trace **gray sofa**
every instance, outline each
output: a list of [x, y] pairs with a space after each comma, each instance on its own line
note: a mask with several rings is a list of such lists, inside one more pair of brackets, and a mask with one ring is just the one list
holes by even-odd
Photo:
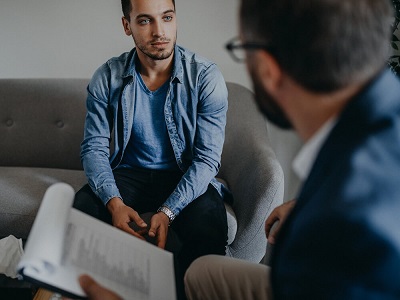
[[[0, 238], [12, 234], [24, 240], [28, 235], [43, 196], [48, 186], [56, 182], [66, 182], [77, 190], [86, 183], [79, 156], [80, 146], [83, 136], [87, 79], [0, 79], [0, 232]], [[283, 172], [269, 144], [265, 121], [252, 101], [252, 93], [242, 86], [228, 82], [229, 96], [228, 120], [221, 169], [218, 177], [225, 181], [233, 193], [234, 201], [233, 207], [227, 206], [227, 211], [230, 230], [230, 241], [227, 251], [227, 255], [259, 262], [265, 253], [266, 243], [264, 232], [264, 221], [273, 208], [282, 202], [283, 194]]]

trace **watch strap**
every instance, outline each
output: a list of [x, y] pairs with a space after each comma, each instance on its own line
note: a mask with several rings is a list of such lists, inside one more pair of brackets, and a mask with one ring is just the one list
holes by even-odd
[[176, 217], [174, 213], [166, 206], [162, 206], [156, 211], [159, 212], [163, 212], [169, 219], [169, 223], [170, 225], [175, 218]]

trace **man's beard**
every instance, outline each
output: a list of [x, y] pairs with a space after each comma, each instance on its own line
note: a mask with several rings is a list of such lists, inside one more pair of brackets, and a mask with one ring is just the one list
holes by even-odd
[[[136, 47], [144, 54], [150, 58], [154, 60], [163, 60], [168, 58], [173, 54], [176, 42], [176, 39], [173, 43], [173, 46], [170, 51], [165, 50], [167, 49], [157, 51], [156, 53], [150, 51], [147, 46], [136, 42], [136, 41], [134, 38]], [[171, 41], [168, 39], [158, 39], [160, 40], [150, 42], [149, 44], [156, 42]]]
[[266, 117], [270, 122], [283, 129], [292, 129], [293, 127], [291, 123], [286, 116], [282, 109], [278, 106], [273, 98], [266, 92], [257, 76], [251, 72], [250, 76], [252, 80], [255, 94], [255, 100], [260, 110]]

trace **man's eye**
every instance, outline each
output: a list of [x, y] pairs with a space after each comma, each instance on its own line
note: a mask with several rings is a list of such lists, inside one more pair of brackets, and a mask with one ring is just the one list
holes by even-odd
[[166, 21], [170, 21], [174, 18], [171, 16], [165, 16], [164, 19]]
[[145, 25], [150, 23], [150, 19], [142, 19], [144, 20], [139, 20], [138, 24], [139, 23], [141, 25]]

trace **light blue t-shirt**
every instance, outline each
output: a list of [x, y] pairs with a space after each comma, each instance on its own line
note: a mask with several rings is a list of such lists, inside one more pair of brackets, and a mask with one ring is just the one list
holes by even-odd
[[150, 91], [145, 84], [139, 72], [138, 71], [135, 83], [135, 104], [133, 118], [133, 123], [132, 132], [129, 143], [124, 154], [122, 164], [124, 167], [135, 166], [151, 169], [166, 170], [179, 170], [168, 134], [163, 112], [169, 85], [168, 79], [161, 87], [154, 91]]

